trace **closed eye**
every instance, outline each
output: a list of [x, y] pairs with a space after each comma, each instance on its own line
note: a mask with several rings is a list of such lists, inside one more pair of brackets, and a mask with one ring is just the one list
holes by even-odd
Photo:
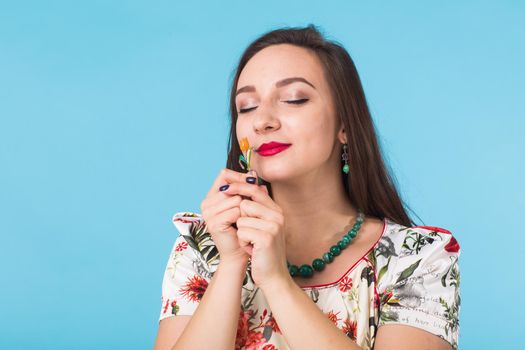
[[[310, 99], [305, 98], [305, 99], [292, 100], [284, 101], [285, 102], [291, 104], [302, 104], [309, 100]], [[243, 114], [241, 113], [246, 113], [258, 107], [251, 107], [253, 108], [241, 109], [240, 109], [238, 113]]]
[[241, 109], [240, 109], [238, 113], [240, 114], [249, 112], [250, 111], [256, 108], [257, 107], [251, 107], [253, 108]]
[[295, 104], [300, 104], [304, 103], [310, 99], [304, 98], [306, 99], [292, 100], [286, 101], [284, 102]]

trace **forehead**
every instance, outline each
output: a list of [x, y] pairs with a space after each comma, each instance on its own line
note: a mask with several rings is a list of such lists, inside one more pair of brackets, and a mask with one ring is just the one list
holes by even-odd
[[249, 60], [239, 76], [238, 87], [242, 87], [248, 85], [272, 86], [278, 80], [290, 77], [302, 77], [313, 83], [317, 87], [324, 88], [324, 78], [323, 69], [320, 61], [316, 54], [304, 48], [287, 44], [280, 44], [267, 47], [258, 52]]

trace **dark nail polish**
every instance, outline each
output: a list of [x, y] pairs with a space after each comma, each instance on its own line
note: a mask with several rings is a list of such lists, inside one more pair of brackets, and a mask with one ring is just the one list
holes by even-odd
[[247, 182], [251, 184], [255, 184], [256, 182], [256, 178], [254, 177], [248, 177], [246, 178], [246, 182]]
[[221, 186], [219, 189], [220, 191], [224, 191], [228, 189], [229, 188], [229, 184], [228, 184]]

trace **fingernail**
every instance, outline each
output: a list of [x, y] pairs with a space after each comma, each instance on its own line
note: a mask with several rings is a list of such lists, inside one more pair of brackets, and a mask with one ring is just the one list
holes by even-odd
[[228, 189], [229, 188], [229, 184], [228, 184], [221, 186], [219, 189], [220, 191], [224, 191]]
[[252, 176], [246, 178], [246, 182], [250, 183], [251, 184], [255, 184], [257, 180], [255, 177], [250, 177]]

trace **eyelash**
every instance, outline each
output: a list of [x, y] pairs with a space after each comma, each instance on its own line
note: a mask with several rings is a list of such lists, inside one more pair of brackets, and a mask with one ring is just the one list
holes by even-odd
[[[296, 105], [302, 104], [308, 101], [310, 99], [305, 99], [307, 98], [303, 99], [284, 101], [287, 103], [294, 104], [298, 104]], [[257, 107], [251, 107], [253, 108], [241, 109], [237, 112], [240, 114], [247, 113], [252, 110], [256, 108]]]

